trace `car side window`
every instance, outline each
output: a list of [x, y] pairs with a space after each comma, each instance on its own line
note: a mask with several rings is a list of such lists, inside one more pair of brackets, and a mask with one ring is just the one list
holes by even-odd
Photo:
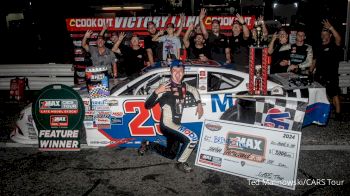
[[214, 72], [208, 72], [208, 92], [225, 90], [230, 89], [232, 89], [238, 86], [244, 79], [242, 78], [231, 74]]
[[164, 82], [169, 81], [169, 75], [165, 75], [161, 74], [162, 75], [158, 75], [155, 77], [151, 78], [136, 90], [135, 94], [138, 95], [148, 95], [152, 93], [161, 83], [166, 83]]
[[[139, 87], [138, 89], [137, 87], [136, 95], [148, 95], [152, 93], [161, 83], [165, 83], [170, 80], [170, 73], [166, 73], [164, 74], [158, 75], [155, 77], [151, 78], [146, 82], [140, 85], [143, 85]], [[198, 78], [196, 74], [188, 74], [184, 76], [184, 82], [185, 82], [190, 85], [197, 88], [198, 86], [197, 82]]]
[[127, 87], [126, 90], [125, 90], [119, 95], [134, 95], [134, 93], [138, 87], [144, 83], [151, 78], [155, 76], [155, 74], [148, 76], [135, 83], [134, 85], [130, 86]]

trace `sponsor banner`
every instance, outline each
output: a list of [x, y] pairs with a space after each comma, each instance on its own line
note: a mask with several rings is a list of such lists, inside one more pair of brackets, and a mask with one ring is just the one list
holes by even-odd
[[[70, 18], [66, 19], [66, 26], [69, 32], [80, 31], [85, 31], [89, 30], [98, 31], [102, 30], [102, 29], [105, 24], [108, 26], [108, 30], [133, 31], [147, 31], [147, 23], [153, 21], [158, 28], [165, 28], [167, 23], [173, 23], [176, 27], [180, 26], [180, 16], [140, 16], [138, 17], [127, 17], [105, 18]], [[207, 29], [211, 29], [212, 20], [220, 20], [222, 30], [232, 30], [231, 24], [236, 20], [236, 16], [206, 16], [203, 20], [205, 25]], [[199, 22], [199, 16], [185, 16], [185, 22], [184, 29], [187, 29], [191, 23], [198, 24]], [[248, 28], [251, 29], [254, 27], [255, 20], [255, 16], [243, 16]]]
[[202, 129], [199, 145], [196, 158], [196, 165], [202, 167], [234, 175], [253, 180], [257, 180], [264, 181], [277, 186], [293, 190], [295, 190], [295, 183], [285, 183], [287, 182], [296, 182], [300, 146], [301, 132], [277, 129], [247, 124], [225, 121], [221, 121], [205, 120]]
[[75, 151], [80, 150], [80, 142], [79, 131], [81, 128], [85, 115], [84, 104], [79, 94], [70, 87], [60, 84], [56, 84], [47, 86], [41, 90], [37, 100], [32, 105], [32, 111], [33, 119], [38, 130], [39, 151]]

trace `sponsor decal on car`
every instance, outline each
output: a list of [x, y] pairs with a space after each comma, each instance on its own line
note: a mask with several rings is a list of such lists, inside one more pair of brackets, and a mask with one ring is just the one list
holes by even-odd
[[264, 126], [269, 127], [279, 128], [284, 129], [289, 129], [290, 124], [285, 120], [287, 120], [291, 118], [291, 114], [288, 112], [283, 112], [277, 108], [272, 108], [268, 110], [265, 120]]
[[116, 125], [123, 125], [123, 118], [117, 117], [112, 116], [111, 119], [111, 124]]
[[209, 123], [205, 124], [205, 127], [210, 130], [213, 131], [217, 131], [221, 130], [222, 126], [218, 124], [214, 123]]
[[[232, 94], [226, 94], [222, 95], [216, 94], [212, 94], [211, 96], [212, 112], [217, 112], [218, 110], [219, 109], [220, 112], [224, 112], [229, 108], [233, 107], [233, 99], [231, 95]], [[218, 109], [216, 108], [218, 107]]]

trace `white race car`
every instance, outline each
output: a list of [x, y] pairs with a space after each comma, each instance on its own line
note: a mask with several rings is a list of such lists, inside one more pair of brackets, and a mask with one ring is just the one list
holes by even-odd
[[[83, 99], [85, 107], [85, 116], [84, 125], [86, 137], [86, 141], [89, 146], [112, 146], [121, 145], [127, 147], [138, 147], [142, 140], [146, 139], [152, 141], [157, 141], [161, 143], [165, 141], [159, 129], [160, 109], [158, 105], [150, 110], [145, 109], [144, 104], [146, 98], [162, 83], [170, 80], [170, 70], [167, 66], [146, 71], [146, 73], [131, 81], [120, 82], [111, 89], [111, 95], [106, 98], [89, 99], [87, 92], [79, 92]], [[239, 113], [236, 106], [237, 102], [235, 95], [244, 94], [248, 91], [247, 87], [249, 76], [248, 74], [233, 70], [224, 68], [209, 66], [185, 66], [185, 72], [184, 81], [197, 88], [200, 94], [204, 110], [204, 114], [200, 119], [195, 115], [196, 105], [194, 101], [191, 97], [186, 97], [186, 103], [181, 121], [184, 126], [194, 131], [199, 137], [201, 131], [204, 119], [217, 120], [215, 119], [233, 120], [244, 122], [250, 121], [249, 119], [254, 119], [254, 114], [244, 113], [243, 115]], [[16, 142], [27, 144], [34, 144], [38, 143], [37, 132], [32, 116], [31, 106], [27, 106], [21, 113], [20, 118], [17, 122], [15, 130], [11, 134], [11, 139]], [[268, 80], [268, 90], [280, 85]]]

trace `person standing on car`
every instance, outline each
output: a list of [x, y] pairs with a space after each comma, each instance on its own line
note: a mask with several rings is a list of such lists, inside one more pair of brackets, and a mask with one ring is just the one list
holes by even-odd
[[152, 41], [157, 41], [161, 43], [163, 43], [163, 50], [162, 54], [163, 56], [163, 60], [166, 60], [169, 55], [170, 55], [172, 59], [179, 59], [180, 55], [181, 43], [179, 37], [173, 32], [175, 32], [175, 28], [174, 24], [170, 23], [168, 24], [167, 25], [167, 30], [166, 28], [167, 35], [164, 35], [164, 31], [162, 30], [159, 31], [152, 39]]
[[[139, 150], [139, 154], [142, 155], [148, 150], [154, 150], [166, 158], [173, 159], [177, 156], [177, 168], [187, 173], [193, 170], [186, 161], [196, 146], [198, 141], [198, 136], [191, 130], [181, 125], [181, 119], [184, 107], [186, 104], [186, 95], [192, 94], [197, 104], [196, 113], [199, 119], [203, 116], [203, 108], [199, 94], [196, 88], [189, 85], [183, 81], [184, 75], [184, 66], [182, 62], [178, 60], [173, 60], [170, 66], [171, 77], [170, 81], [165, 84], [161, 84], [147, 99], [145, 103], [145, 108], [150, 109], [159, 103], [161, 110], [161, 114], [160, 127], [163, 134], [167, 140], [167, 147], [154, 142], [143, 141]], [[180, 142], [182, 145], [180, 151], [178, 151]]]
[[[219, 62], [223, 64], [227, 64], [231, 63], [230, 49], [228, 45], [228, 41], [226, 36], [224, 34], [220, 33], [220, 21], [216, 19], [212, 20], [211, 28], [211, 32], [209, 34], [205, 28], [201, 29], [205, 39], [208, 38], [207, 43], [211, 49], [211, 55], [212, 59]], [[200, 18], [204, 18], [202, 15]]]
[[210, 48], [206, 45], [205, 44], [205, 40], [203, 34], [196, 34], [194, 37], [194, 42], [191, 42], [189, 36], [190, 38], [190, 33], [192, 32], [194, 28], [194, 24], [191, 24], [188, 28], [184, 36], [183, 40], [184, 46], [187, 50], [188, 58], [191, 59], [198, 59], [204, 62], [207, 62], [210, 58], [211, 60], [211, 53]]
[[129, 46], [121, 45], [121, 43], [125, 37], [125, 32], [120, 32], [118, 40], [112, 49], [112, 51], [116, 53], [124, 58], [124, 61], [122, 65], [125, 69], [125, 71], [128, 77], [133, 78], [134, 78], [140, 75], [143, 68], [144, 68], [148, 61], [147, 56], [145, 49], [140, 46], [139, 38], [137, 34], [133, 34], [131, 38], [131, 46]]
[[249, 58], [249, 49], [248, 47], [249, 43], [249, 39], [250, 33], [246, 23], [243, 17], [236, 13], [236, 18], [238, 19], [234, 21], [232, 25], [232, 36], [229, 37], [229, 42], [230, 52], [232, 55], [232, 61], [234, 64], [234, 69], [240, 71], [244, 72], [248, 72]]
[[104, 36], [98, 36], [96, 46], [91, 46], [87, 43], [87, 39], [90, 38], [94, 31], [88, 30], [85, 34], [82, 41], [82, 46], [86, 51], [90, 53], [91, 57], [92, 65], [97, 67], [102, 66], [107, 66], [108, 70], [108, 74], [113, 77], [117, 77], [117, 67], [116, 62], [117, 60], [113, 52], [109, 49], [105, 47], [105, 43]]

